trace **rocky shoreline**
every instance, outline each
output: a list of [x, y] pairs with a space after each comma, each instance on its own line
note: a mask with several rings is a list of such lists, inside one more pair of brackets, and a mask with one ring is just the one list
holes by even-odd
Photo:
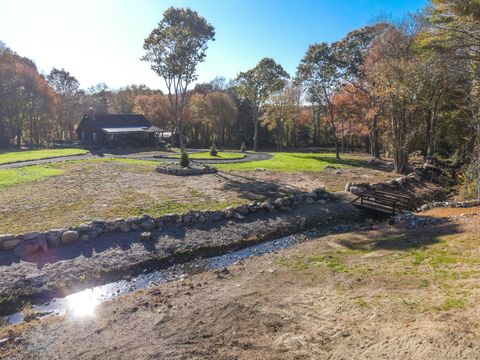
[[[27, 303], [39, 303], [93, 286], [98, 285], [151, 270], [190, 260], [196, 257], [216, 255], [278, 237], [292, 234], [315, 227], [327, 226], [346, 221], [358, 221], [364, 216], [362, 212], [344, 200], [349, 196], [344, 193], [330, 194], [330, 201], [318, 197], [323, 191], [318, 193], [307, 195], [292, 196], [261, 204], [226, 209], [219, 218], [211, 216], [203, 221], [195, 215], [190, 217], [190, 222], [184, 217], [169, 218], [163, 217], [161, 226], [156, 226], [156, 220], [139, 218], [140, 224], [135, 227], [136, 222], [130, 222], [129, 231], [122, 231], [123, 222], [117, 222], [115, 230], [101, 233], [94, 241], [79, 241], [64, 242], [57, 246], [53, 246], [44, 251], [26, 255], [25, 261], [19, 261], [17, 256], [11, 251], [0, 252], [0, 314], [5, 315], [19, 310]], [[143, 237], [146, 230], [141, 224], [149, 220], [150, 236], [147, 240]], [[59, 238], [71, 235], [67, 232], [76, 230], [66, 230]], [[78, 233], [74, 237], [78, 241], [82, 235]]]

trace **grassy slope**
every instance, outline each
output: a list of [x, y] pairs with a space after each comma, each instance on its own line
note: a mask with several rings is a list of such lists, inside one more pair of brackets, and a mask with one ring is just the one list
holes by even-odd
[[366, 160], [365, 160], [358, 156], [342, 154], [342, 160], [336, 161], [334, 153], [280, 153], [274, 153], [273, 159], [259, 161], [230, 164], [219, 164], [215, 166], [221, 170], [237, 170], [246, 171], [253, 170], [260, 168], [268, 170], [288, 172], [309, 171], [323, 171], [327, 165], [343, 168], [354, 166], [367, 166]]
[[57, 169], [47, 165], [40, 165], [34, 166], [24, 167], [12, 169], [4, 169], [0, 170], [0, 189], [15, 186], [21, 184], [39, 180], [47, 178], [53, 176], [57, 176], [63, 174], [63, 170]]
[[65, 156], [78, 155], [84, 154], [88, 152], [88, 151], [81, 149], [67, 148], [69, 149], [48, 149], [42, 150], [22, 151], [4, 152], [0, 152], [0, 164], [14, 163], [16, 162], [34, 160]]

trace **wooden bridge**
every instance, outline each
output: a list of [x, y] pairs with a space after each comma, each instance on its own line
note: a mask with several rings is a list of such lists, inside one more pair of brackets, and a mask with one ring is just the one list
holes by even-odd
[[385, 192], [381, 191], [376, 191], [373, 193], [367, 193], [361, 194], [351, 202], [354, 205], [364, 208], [372, 210], [377, 211], [395, 216], [396, 214], [401, 213], [406, 210], [410, 210], [412, 207], [412, 205], [410, 197], [394, 193]]

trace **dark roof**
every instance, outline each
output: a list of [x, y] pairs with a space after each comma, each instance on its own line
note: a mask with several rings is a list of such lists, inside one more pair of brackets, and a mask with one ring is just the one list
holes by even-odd
[[85, 115], [77, 128], [77, 132], [82, 131], [88, 130], [94, 128], [98, 129], [107, 128], [140, 127], [145, 128], [149, 128], [153, 125], [142, 115], [134, 114], [96, 114], [93, 120], [90, 115]]

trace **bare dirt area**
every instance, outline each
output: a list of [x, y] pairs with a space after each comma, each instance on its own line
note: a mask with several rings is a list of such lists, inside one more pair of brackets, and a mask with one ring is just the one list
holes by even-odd
[[4, 329], [4, 335], [12, 338], [0, 348], [0, 355], [10, 359], [145, 359], [150, 358], [185, 359], [480, 359], [480, 294], [479, 290], [480, 266], [480, 209], [441, 209], [422, 214], [432, 217], [448, 217], [448, 221], [432, 225], [410, 229], [392, 227], [316, 238], [280, 252], [242, 262], [223, 270], [212, 271], [118, 298], [98, 306], [95, 316], [75, 320], [68, 317], [49, 318]]
[[31, 231], [39, 231], [76, 225], [96, 219], [111, 219], [147, 214], [154, 216], [170, 213], [186, 212], [190, 210], [217, 209], [252, 201], [281, 196], [292, 192], [325, 186], [330, 191], [342, 190], [348, 181], [377, 181], [394, 177], [392, 173], [386, 171], [367, 168], [356, 168], [337, 170], [329, 169], [322, 172], [286, 173], [259, 171], [240, 172], [236, 171], [228, 171], [210, 175], [186, 177], [177, 177], [154, 172], [154, 164], [146, 162], [107, 160], [108, 161], [88, 160], [52, 165], [64, 171], [63, 175], [0, 189], [0, 233], [19, 233]]

